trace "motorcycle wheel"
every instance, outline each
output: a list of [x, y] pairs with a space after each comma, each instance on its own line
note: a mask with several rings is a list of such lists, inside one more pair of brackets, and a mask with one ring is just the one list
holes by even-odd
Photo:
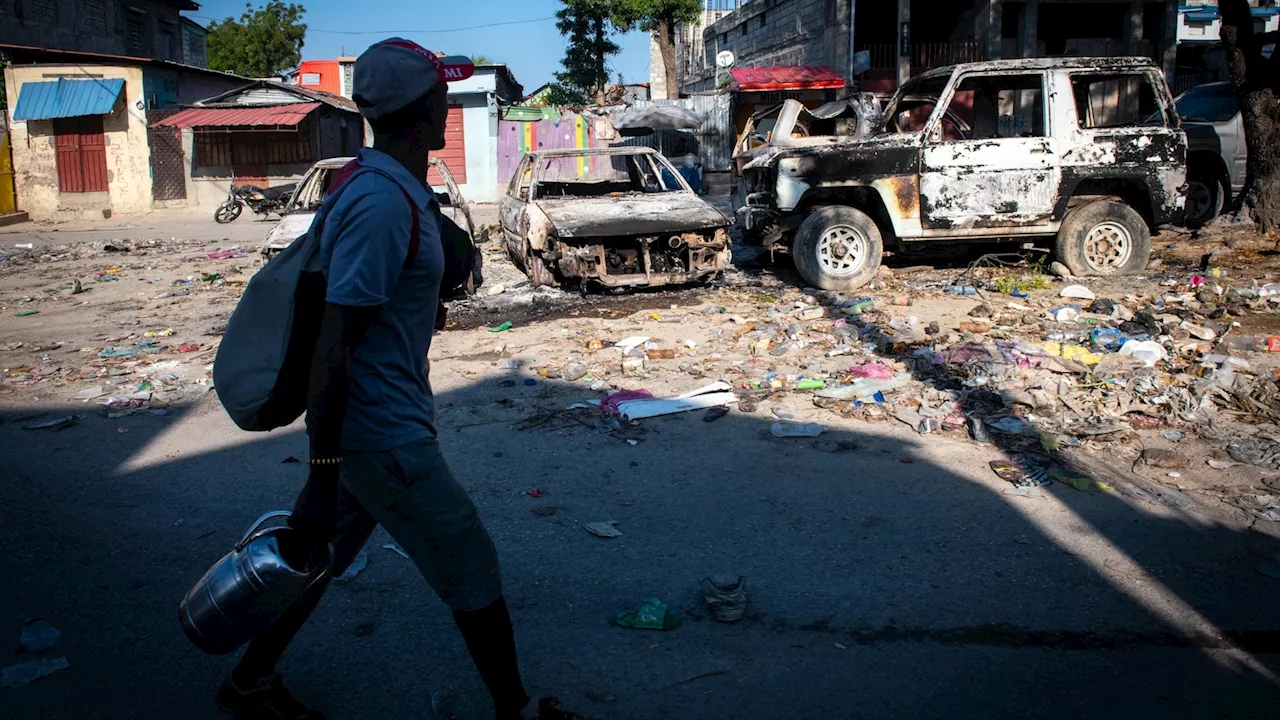
[[239, 203], [229, 205], [221, 205], [215, 212], [214, 218], [217, 223], [224, 224], [229, 223], [238, 218], [242, 211], [243, 205]]

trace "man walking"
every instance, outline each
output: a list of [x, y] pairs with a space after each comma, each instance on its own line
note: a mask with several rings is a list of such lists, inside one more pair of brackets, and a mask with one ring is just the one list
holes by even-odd
[[[331, 543], [334, 553], [333, 575], [342, 574], [379, 523], [404, 548], [428, 583], [449, 607], [494, 704], [496, 720], [577, 717], [557, 709], [555, 699], [531, 700], [522, 683], [508, 608], [503, 597], [496, 549], [470, 498], [451, 473], [438, 447], [433, 400], [426, 363], [444, 268], [439, 207], [426, 181], [428, 152], [444, 148], [447, 81], [467, 79], [475, 71], [469, 59], [438, 56], [410, 41], [391, 39], [370, 47], [354, 64], [353, 97], [374, 132], [374, 147], [361, 149], [358, 170], [326, 212], [321, 211], [320, 259], [327, 278], [326, 308], [311, 370], [307, 422], [310, 445], [309, 477], [289, 520], [301, 542], [283, 550], [289, 558], [319, 557], [317, 550]], [[280, 657], [319, 602], [328, 582], [319, 585], [252, 641], [216, 697], [220, 708], [246, 720], [322, 720], [324, 715], [294, 699], [275, 670]]]

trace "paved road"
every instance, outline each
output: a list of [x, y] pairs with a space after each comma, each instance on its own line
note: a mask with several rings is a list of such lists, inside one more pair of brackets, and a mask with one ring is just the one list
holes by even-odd
[[[1006, 496], [985, 466], [993, 451], [962, 442], [908, 436], [882, 424], [828, 437], [849, 449], [829, 454], [805, 440], [773, 440], [766, 419], [735, 414], [710, 425], [692, 416], [644, 421], [648, 431], [636, 447], [565, 420], [521, 431], [513, 421], [537, 408], [558, 409], [581, 395], [545, 384], [504, 388], [496, 371], [467, 377], [436, 364], [444, 446], [496, 537], [530, 686], [555, 691], [581, 710], [616, 720], [762, 718], [1278, 717], [1280, 658], [1280, 581], [1255, 570], [1280, 552], [1274, 539], [1152, 507], [1053, 486], [1042, 499]], [[298, 428], [262, 436], [237, 432], [214, 402], [165, 416], [111, 420], [94, 417], [56, 435], [22, 430], [13, 413], [0, 426], [5, 458], [0, 474], [0, 637], [16, 640], [24, 618], [41, 615], [60, 628], [71, 668], [22, 688], [0, 691], [5, 718], [216, 718], [210, 695], [232, 659], [203, 656], [184, 640], [173, 612], [180, 596], [261, 510], [288, 506], [305, 468], [280, 461], [306, 453]], [[425, 718], [433, 690], [456, 689], [467, 718], [489, 717], [485, 694], [444, 609], [380, 532], [369, 546], [370, 566], [351, 584], [334, 588], [283, 664], [299, 694], [340, 718]], [[736, 625], [717, 624], [700, 611], [695, 588], [704, 574], [744, 573], [754, 593], [749, 618]], [[611, 628], [610, 616], [652, 594], [692, 612], [684, 628], [664, 633]], [[596, 520], [616, 520], [624, 537], [600, 541], [580, 527]], [[551, 504], [561, 509], [550, 517], [534, 516], [532, 507]], [[540, 501], [526, 495], [533, 486], [548, 490]]]

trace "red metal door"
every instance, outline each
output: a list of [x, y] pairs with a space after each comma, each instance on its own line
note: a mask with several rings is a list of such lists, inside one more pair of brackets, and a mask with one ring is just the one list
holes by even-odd
[[[462, 105], [451, 105], [448, 109], [445, 134], [445, 146], [442, 150], [436, 151], [433, 155], [447, 166], [456, 183], [463, 184], [467, 183], [466, 168], [466, 155], [464, 125], [464, 114]], [[445, 184], [433, 169], [428, 175], [428, 184], [437, 186]]]
[[108, 190], [105, 142], [101, 115], [61, 118], [53, 120], [56, 161], [60, 191], [69, 193], [104, 192]]

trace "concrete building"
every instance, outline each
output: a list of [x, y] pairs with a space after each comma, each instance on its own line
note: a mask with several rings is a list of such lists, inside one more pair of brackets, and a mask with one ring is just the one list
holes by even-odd
[[344, 56], [333, 60], [308, 60], [301, 62], [298, 68], [290, 72], [289, 77], [291, 83], [309, 89], [321, 91], [348, 98], [352, 97], [352, 85], [355, 57]]
[[313, 164], [321, 159], [354, 155], [363, 144], [363, 122], [353, 101], [339, 96], [278, 82], [256, 81], [199, 101], [190, 107], [153, 122], [153, 129], [179, 138], [187, 206], [213, 209], [226, 198], [230, 183], [268, 186], [298, 181]]
[[500, 106], [518, 103], [523, 98], [523, 89], [505, 64], [477, 65], [474, 75], [466, 80], [449, 83], [446, 147], [433, 155], [445, 163], [468, 201], [479, 203], [496, 202], [500, 196], [498, 164], [498, 149]]
[[[727, 70], [716, 66], [716, 55], [726, 50], [734, 54], [734, 68], [774, 66], [826, 67], [843, 74], [850, 86], [857, 85], [866, 90], [889, 93], [900, 82], [921, 71], [958, 62], [1015, 57], [1105, 55], [1142, 55], [1155, 58], [1171, 76], [1174, 70], [1179, 14], [1177, 0], [955, 0], [751, 0], [704, 27], [699, 55], [685, 51], [689, 61], [680, 68], [682, 93], [708, 91], [728, 84]], [[854, 60], [862, 53], [870, 69], [855, 74]]]
[[179, 163], [175, 159], [176, 146], [149, 128], [150, 123], [180, 105], [243, 83], [241, 78], [168, 61], [0, 46], [7, 59], [4, 75], [16, 206], [35, 220], [97, 219], [115, 213], [133, 214], [188, 203]]
[[181, 17], [180, 11], [197, 11], [200, 6], [190, 0], [2, 0], [0, 4], [0, 44], [46, 49], [85, 52], [173, 61], [197, 67], [206, 67], [205, 29], [192, 20]]

